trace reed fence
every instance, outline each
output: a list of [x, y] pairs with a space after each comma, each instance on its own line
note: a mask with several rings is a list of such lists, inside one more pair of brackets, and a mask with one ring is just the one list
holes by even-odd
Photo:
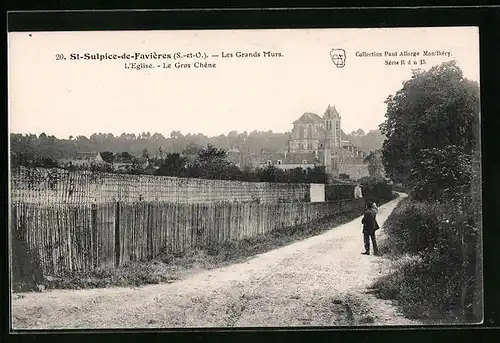
[[294, 184], [234, 181], [168, 177], [145, 175], [116, 174], [86, 171], [68, 171], [63, 169], [29, 168], [17, 168], [10, 171], [10, 196], [12, 201], [20, 201], [32, 203], [47, 204], [67, 203], [76, 204], [100, 204], [108, 202], [124, 202], [151, 201], [183, 203], [200, 203], [226, 201], [235, 202], [257, 201], [264, 203], [303, 201], [309, 196], [310, 184]]
[[11, 203], [11, 233], [13, 238], [25, 243], [38, 260], [44, 274], [53, 275], [69, 271], [85, 271], [119, 266], [131, 260], [149, 260], [163, 251], [176, 253], [208, 244], [241, 239], [300, 224], [348, 211], [365, 205], [361, 198], [331, 202], [305, 203], [164, 203], [155, 201], [123, 202], [92, 204], [54, 203], [47, 205], [17, 201]]

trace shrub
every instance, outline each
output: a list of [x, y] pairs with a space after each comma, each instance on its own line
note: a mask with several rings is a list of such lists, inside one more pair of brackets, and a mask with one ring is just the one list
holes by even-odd
[[347, 199], [352, 199], [354, 196], [354, 185], [348, 184], [337, 184], [333, 185], [326, 185], [325, 188], [325, 200], [328, 201]]
[[43, 283], [43, 278], [42, 269], [39, 261], [39, 257], [36, 252], [32, 251], [17, 233], [14, 233], [12, 237], [12, 276], [13, 292], [37, 290], [37, 285]]
[[391, 200], [394, 198], [392, 185], [389, 181], [384, 178], [380, 177], [373, 177], [364, 177], [359, 180], [362, 189], [363, 197], [368, 200], [380, 202], [382, 200]]
[[442, 312], [448, 319], [477, 320], [473, 313], [480, 299], [475, 298], [475, 287], [477, 283], [477, 262], [478, 233], [477, 206], [471, 206], [470, 197], [462, 196], [459, 200], [457, 195], [452, 201], [432, 202], [418, 202], [405, 198], [396, 208], [384, 224], [387, 237], [382, 248], [397, 256], [408, 253], [419, 255], [419, 264], [407, 263], [398, 268], [395, 272], [377, 282], [375, 286], [380, 289], [382, 295], [398, 299], [406, 310], [413, 313], [419, 309], [426, 309], [422, 314], [435, 317]]
[[393, 186], [393, 190], [397, 192], [407, 193], [407, 189], [404, 187], [402, 183], [395, 183]]
[[471, 154], [464, 152], [461, 147], [451, 145], [440, 149], [422, 149], [415, 158], [414, 166], [411, 171], [409, 178], [409, 185], [413, 188], [412, 197], [419, 200], [428, 200], [439, 199], [454, 193], [458, 190], [463, 191], [470, 191], [472, 176]]
[[384, 225], [387, 236], [387, 245], [389, 249], [393, 254], [413, 253], [421, 253], [436, 240], [437, 236], [438, 222], [438, 215], [439, 209], [434, 206], [430, 203], [421, 203], [413, 202], [407, 198], [401, 201], [395, 209], [389, 216]]

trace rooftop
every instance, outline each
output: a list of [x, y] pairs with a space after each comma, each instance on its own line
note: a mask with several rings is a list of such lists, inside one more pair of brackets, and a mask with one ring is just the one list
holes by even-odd
[[322, 122], [322, 118], [318, 115], [314, 113], [310, 112], [305, 112], [300, 118], [293, 122], [296, 123], [298, 122], [303, 123], [320, 123]]
[[335, 106], [328, 105], [328, 106], [325, 112], [324, 117], [327, 118], [338, 117], [339, 115], [338, 111], [336, 110]]

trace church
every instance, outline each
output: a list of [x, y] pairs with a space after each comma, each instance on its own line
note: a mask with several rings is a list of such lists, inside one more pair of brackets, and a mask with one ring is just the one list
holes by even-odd
[[366, 176], [367, 170], [364, 161], [367, 154], [349, 141], [346, 134], [342, 131], [341, 124], [341, 117], [336, 108], [329, 105], [326, 110], [323, 116], [309, 112], [304, 113], [302, 116], [293, 122], [293, 127], [287, 145], [287, 154], [301, 154], [305, 153], [314, 154], [317, 163], [325, 166], [327, 172], [337, 175], [342, 173], [358, 177]]
[[281, 169], [288, 169], [301, 168], [305, 169], [323, 165], [327, 173], [335, 177], [344, 174], [355, 180], [368, 175], [367, 164], [363, 162], [367, 154], [350, 142], [341, 127], [341, 118], [336, 108], [329, 105], [322, 117], [308, 111], [294, 121], [292, 129], [282, 151], [278, 152], [242, 153], [236, 148], [228, 150], [228, 156], [231, 161], [241, 168], [249, 168], [272, 166]]

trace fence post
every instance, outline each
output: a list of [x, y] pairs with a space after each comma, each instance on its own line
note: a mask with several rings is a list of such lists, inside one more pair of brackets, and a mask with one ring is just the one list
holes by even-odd
[[99, 250], [98, 248], [99, 244], [99, 240], [97, 228], [97, 206], [94, 202], [91, 205], [91, 244], [93, 252], [92, 267], [92, 269], [99, 267], [99, 261], [98, 256]]
[[115, 265], [117, 268], [120, 264], [120, 212], [120, 202], [116, 200], [115, 205], [115, 228], [114, 226], [115, 232], [114, 238], [115, 240], [115, 246], [114, 244], [115, 252]]

